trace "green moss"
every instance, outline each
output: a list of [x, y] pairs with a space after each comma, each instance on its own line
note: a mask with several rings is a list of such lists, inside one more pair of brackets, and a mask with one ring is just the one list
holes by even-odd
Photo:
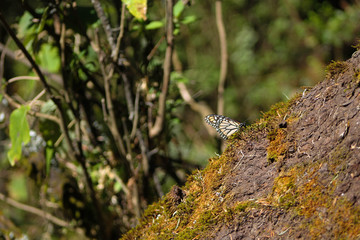
[[271, 196], [270, 200], [274, 205], [278, 205], [284, 208], [288, 208], [296, 205], [297, 197], [297, 193], [295, 188], [296, 176], [296, 172], [300, 173], [301, 170], [297, 168], [294, 168], [289, 171], [285, 173], [280, 174], [280, 176], [276, 178], [275, 178]]
[[354, 75], [353, 80], [355, 81], [353, 81], [356, 85], [358, 88], [360, 85], [360, 69], [354, 69]]
[[196, 206], [195, 201], [196, 200], [194, 196], [192, 195], [190, 195], [180, 204], [178, 206], [176, 215], [179, 216], [183, 219], [181, 222], [181, 226], [184, 226], [188, 224], [189, 219], [189, 215], [193, 214], [195, 206]]
[[345, 72], [348, 68], [348, 64], [346, 62], [340, 61], [332, 61], [326, 68], [325, 70], [326, 74], [326, 78], [329, 79], [337, 75]]
[[[352, 204], [343, 196], [334, 195], [334, 191], [339, 183], [338, 177], [346, 167], [346, 160], [349, 156], [349, 149], [345, 146], [340, 145], [331, 151], [326, 159], [316, 161], [308, 165], [298, 165], [281, 173], [274, 181], [274, 185], [272, 191], [267, 200], [274, 206], [283, 208], [307, 219], [302, 223], [300, 227], [308, 230], [313, 239], [321, 238], [322, 235], [331, 236], [335, 239], [350, 239], [357, 238], [360, 233], [360, 208]], [[321, 180], [319, 171], [325, 163], [331, 177]]]
[[253, 201], [244, 201], [239, 203], [235, 206], [234, 211], [235, 212], [244, 212], [250, 208], [254, 208], [260, 206]]
[[360, 39], [356, 40], [356, 42], [352, 47], [356, 49], [358, 52], [360, 49]]
[[276, 123], [285, 115], [288, 110], [289, 104], [289, 102], [281, 102], [272, 106], [268, 112], [264, 113], [263, 114], [261, 120], [260, 118], [260, 123], [264, 124], [265, 122], [267, 125], [271, 124]]
[[279, 129], [273, 129], [269, 132], [268, 137], [269, 141], [270, 139], [269, 145], [267, 148], [267, 160], [270, 162], [275, 162], [283, 160], [286, 157], [290, 144], [287, 140], [287, 134], [285, 130], [283, 129], [277, 128]]

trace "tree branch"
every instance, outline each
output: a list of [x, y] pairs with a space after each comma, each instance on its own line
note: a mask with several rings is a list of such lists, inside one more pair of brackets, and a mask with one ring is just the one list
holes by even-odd
[[137, 127], [139, 116], [139, 109], [140, 91], [140, 83], [137, 87], [135, 99], [134, 108], [134, 112], [133, 123], [132, 130], [130, 136], [132, 140], [135, 136], [135, 132], [136, 134]]
[[14, 199], [9, 198], [3, 194], [1, 192], [0, 195], [0, 200], [1, 200], [14, 207], [27, 212], [37, 215], [46, 219], [55, 224], [59, 226], [68, 228], [71, 227], [68, 222], [54, 216], [49, 213], [37, 208], [24, 204], [14, 200]]
[[[180, 92], [180, 94], [183, 99], [190, 107], [193, 111], [198, 112], [201, 116], [203, 118], [213, 112], [209, 106], [206, 103], [200, 102], [199, 103], [194, 100], [191, 95], [185, 84], [182, 82], [177, 82], [177, 86]], [[178, 57], [178, 55], [176, 51], [174, 51], [173, 56], [173, 63], [175, 71], [181, 74], [182, 74], [182, 65]], [[215, 136], [216, 134], [216, 130], [215, 132], [214, 128], [207, 124], [205, 124], [205, 126], [208, 132], [211, 136]]]
[[173, 49], [173, 29], [174, 31], [173, 22], [173, 0], [166, 0], [166, 36], [167, 46], [165, 55], [163, 77], [163, 81], [162, 90], [159, 99], [159, 107], [154, 126], [150, 126], [149, 133], [149, 138], [153, 138], [158, 135], [162, 130], [165, 117], [166, 103], [166, 98], [168, 90], [169, 80], [170, 82], [171, 66], [171, 61]]
[[99, 39], [98, 38], [96, 33], [95, 35], [97, 47], [95, 48], [99, 50], [97, 52], [98, 54], [100, 67], [102, 75], [104, 79], [105, 99], [105, 104], [106, 108], [104, 111], [104, 120], [107, 124], [114, 138], [115, 142], [116, 145], [120, 153], [124, 156], [126, 156], [126, 152], [122, 138], [121, 138], [119, 130], [116, 123], [116, 119], [114, 111], [114, 109], [111, 97], [110, 85], [110, 81], [114, 71], [113, 65], [108, 73], [105, 71], [105, 67], [103, 64], [103, 59], [104, 59], [102, 51], [101, 51]]
[[105, 33], [107, 37], [108, 42], [111, 47], [112, 51], [113, 50], [116, 48], [115, 41], [112, 35], [112, 32], [110, 24], [101, 5], [100, 1], [96, 0], [91, 0], [91, 1], [98, 16], [104, 29]]
[[122, 3], [121, 17], [120, 20], [120, 31], [117, 40], [115, 49], [113, 49], [112, 56], [114, 62], [116, 63], [118, 61], [119, 57], [119, 53], [121, 44], [121, 40], [123, 37], [124, 32], [125, 14], [125, 3]]
[[[6, 56], [25, 65], [29, 67], [31, 67], [31, 63], [26, 59], [17, 57], [15, 53], [11, 50], [5, 46], [1, 43], [0, 44], [0, 51], [2, 51], [2, 54], [6, 54]], [[45, 69], [41, 67], [39, 67], [41, 72], [46, 76], [52, 80], [53, 80], [54, 83], [58, 84], [63, 85], [63, 81], [60, 75], [55, 73], [51, 73], [49, 72]], [[1, 71], [3, 69], [0, 69], [0, 73]]]
[[222, 14], [222, 2], [221, 0], [217, 0], [215, 4], [216, 14], [216, 22], [219, 35], [220, 44], [221, 56], [220, 75], [219, 79], [218, 92], [218, 98], [217, 113], [223, 115], [224, 113], [224, 88], [226, 79], [227, 71], [228, 57], [227, 50], [226, 35]]
[[12, 30], [3, 16], [1, 12], [0, 13], [0, 20], [8, 33], [15, 42], [17, 46], [18, 46], [30, 63], [36, 73], [39, 77], [46, 91], [46, 92], [50, 94], [50, 96], [54, 97], [52, 93], [51, 89], [46, 80], [39, 67], [35, 62], [31, 55], [29, 53], [24, 46], [17, 37], [15, 33]]
[[4, 74], [4, 68], [5, 58], [6, 52], [1, 49], [1, 46], [3, 46], [0, 42], [0, 50], [2, 50], [2, 52], [0, 58], [0, 89], [2, 86], [2, 81]]

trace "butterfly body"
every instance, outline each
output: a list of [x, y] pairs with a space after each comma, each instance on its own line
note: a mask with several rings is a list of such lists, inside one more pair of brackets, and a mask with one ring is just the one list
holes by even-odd
[[214, 127], [221, 137], [226, 140], [230, 136], [235, 133], [242, 127], [246, 124], [244, 124], [239, 122], [228, 117], [220, 115], [212, 114], [209, 115], [204, 118], [206, 122], [213, 127]]

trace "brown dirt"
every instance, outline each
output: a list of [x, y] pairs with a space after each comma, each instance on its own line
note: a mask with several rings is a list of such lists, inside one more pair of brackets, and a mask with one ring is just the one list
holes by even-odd
[[146, 213], [141, 225], [126, 235], [123, 239], [301, 239], [358, 239], [360, 235], [360, 108], [360, 51], [354, 53], [352, 58], [345, 62], [335, 62], [329, 65], [326, 79], [291, 102], [288, 107], [276, 108], [251, 128], [247, 129], [229, 142], [229, 146], [219, 159], [211, 160], [206, 169], [193, 175], [183, 189], [176, 188], [162, 201], [156, 204]]
[[[296, 166], [310, 166], [317, 162], [321, 162], [321, 167], [314, 173], [322, 186], [329, 184], [336, 176], [337, 184], [330, 197], [334, 199], [344, 197], [358, 208], [360, 201], [360, 113], [360, 93], [358, 71], [360, 71], [360, 51], [354, 53], [352, 58], [344, 63], [333, 63], [334, 67], [340, 67], [339, 72], [334, 72], [328, 79], [317, 85], [309, 91], [304, 91], [303, 95], [291, 107], [288, 116], [296, 116], [296, 120], [288, 124], [286, 138], [289, 147], [284, 158], [281, 162], [271, 163], [266, 158], [269, 141], [264, 136], [257, 141], [248, 141], [244, 147], [237, 150], [237, 165], [224, 181], [232, 187], [229, 193], [233, 195], [232, 202], [264, 198], [272, 194], [275, 178], [282, 173]], [[260, 209], [252, 208], [243, 220], [236, 224], [221, 227], [219, 232], [215, 234], [215, 239], [251, 239], [282, 238], [286, 239], [297, 238], [312, 238], [308, 223], [313, 218], [295, 214], [294, 212], [271, 208], [267, 209]], [[342, 159], [335, 159], [332, 155], [336, 149], [342, 149], [347, 156]], [[317, 237], [324, 239], [334, 237], [326, 232]], [[336, 164], [338, 169], [328, 170], [334, 164], [330, 161], [340, 161], [344, 161]], [[331, 230], [333, 222], [326, 226]], [[313, 214], [319, 214], [320, 209]], [[302, 176], [298, 176], [300, 182]]]

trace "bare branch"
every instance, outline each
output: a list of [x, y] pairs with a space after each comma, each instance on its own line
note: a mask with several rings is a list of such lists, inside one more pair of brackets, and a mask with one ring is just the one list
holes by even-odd
[[111, 90], [110, 81], [112, 77], [114, 70], [113, 65], [108, 73], [105, 71], [105, 67], [103, 64], [103, 54], [100, 48], [100, 44], [97, 33], [96, 35], [95, 33], [96, 43], [97, 47], [96, 47], [99, 59], [100, 67], [104, 80], [105, 96], [105, 104], [107, 112], [107, 114], [105, 110], [104, 113], [107, 115], [104, 115], [105, 119], [104, 119], [107, 123], [111, 132], [114, 137], [116, 145], [118, 149], [123, 156], [126, 156], [126, 152], [122, 138], [121, 138], [119, 130], [116, 123], [116, 118], [112, 101], [111, 96]]
[[71, 227], [68, 222], [54, 216], [49, 213], [37, 208], [21, 203], [10, 198], [1, 193], [0, 194], [0, 200], [1, 200], [14, 207], [27, 212], [37, 215], [44, 218], [53, 223], [59, 226], [69, 228]]
[[[6, 54], [6, 56], [25, 65], [29, 67], [31, 67], [31, 65], [29, 61], [27, 59], [23, 58], [19, 58], [13, 51], [6, 47], [1, 43], [0, 44], [0, 51], [2, 51], [2, 54]], [[50, 79], [57, 84], [63, 85], [63, 81], [60, 75], [58, 74], [48, 72], [47, 70], [41, 67], [39, 67], [42, 73]], [[0, 73], [2, 69], [0, 67]], [[0, 76], [1, 78], [1, 74]]]
[[[198, 112], [201, 116], [203, 118], [213, 112], [209, 106], [206, 103], [200, 102], [199, 103], [194, 100], [191, 95], [185, 84], [182, 82], [177, 82], [177, 86], [184, 101], [190, 106], [193, 111]], [[175, 71], [181, 74], [182, 74], [182, 65], [178, 57], [178, 55], [176, 51], [174, 51], [173, 56], [173, 63]], [[205, 124], [207, 130], [210, 135], [214, 136], [216, 135], [216, 131], [209, 125]]]
[[150, 155], [148, 151], [148, 147], [146, 146], [144, 141], [140, 130], [138, 129], [137, 128], [136, 134], [139, 140], [140, 150], [141, 148], [142, 160], [142, 166], [144, 173], [145, 176], [147, 176], [149, 172], [149, 159]]
[[[58, 124], [60, 125], [60, 119], [52, 115], [47, 114], [33, 111], [34, 110], [29, 110], [29, 115], [34, 116], [41, 118], [47, 119], [53, 121]], [[12, 98], [7, 94], [4, 92], [2, 92], [3, 95], [12, 107], [19, 108], [21, 107], [21, 104], [18, 103]]]
[[127, 77], [124, 73], [121, 73], [121, 76], [123, 80], [124, 84], [124, 89], [125, 97], [128, 109], [129, 115], [129, 119], [132, 120], [133, 120], [134, 116], [134, 107], [132, 98], [131, 89], [130, 83]]
[[125, 14], [125, 3], [122, 3], [121, 17], [120, 22], [120, 31], [117, 40], [116, 44], [116, 48], [112, 50], [114, 51], [112, 53], [113, 61], [116, 62], [117, 62], [119, 57], [119, 53], [121, 44], [121, 40], [123, 37], [124, 32]]
[[139, 104], [140, 96], [141, 82], [137, 87], [137, 91], [136, 91], [134, 111], [133, 123], [132, 130], [130, 136], [132, 140], [135, 136], [138, 122], [139, 116]]
[[[2, 51], [0, 58], [0, 89], [2, 85], [2, 80], [4, 75], [4, 71], [5, 67], [4, 69], [5, 58], [6, 52], [4, 51]], [[0, 51], [1, 49], [2, 44], [0, 42], [1, 47], [0, 45]], [[8, 41], [9, 43], [9, 40]]]
[[170, 79], [171, 67], [171, 61], [173, 49], [173, 28], [174, 30], [173, 23], [173, 0], [166, 0], [166, 36], [167, 46], [166, 50], [164, 64], [163, 81], [162, 90], [159, 99], [159, 106], [154, 126], [150, 126], [149, 133], [149, 137], [152, 138], [160, 134], [163, 128], [164, 118], [165, 120], [166, 98]]
[[110, 24], [101, 5], [100, 1], [96, 0], [93, 0], [91, 1], [98, 16], [100, 20], [106, 34], [108, 42], [111, 47], [112, 51], [113, 50], [116, 48], [115, 41], [112, 35], [112, 32]]
[[[106, 101], [105, 99], [105, 104], [108, 114], [104, 115], [107, 117], [107, 123], [112, 134], [115, 140], [115, 143], [121, 154], [125, 157], [129, 164], [132, 177], [129, 181], [128, 184], [129, 194], [130, 198], [134, 205], [134, 209], [133, 210], [138, 218], [140, 217], [141, 210], [140, 197], [138, 191], [138, 185], [136, 181], [135, 174], [136, 176], [134, 165], [131, 158], [129, 154], [131, 152], [126, 152], [123, 140], [120, 134], [120, 132], [116, 123], [116, 118], [112, 101], [111, 96], [110, 85], [110, 81], [113, 75], [114, 71], [114, 66], [112, 63], [110, 66], [110, 70], [105, 72], [105, 67], [103, 61], [103, 54], [101, 50], [98, 46], [100, 46], [99, 40], [97, 34], [95, 34], [96, 42], [97, 47], [94, 49], [98, 49], [98, 52], [100, 67], [104, 80], [105, 95]], [[131, 179], [131, 187], [129, 185]]]
[[[133, 132], [135, 131], [137, 134], [142, 155], [142, 165], [145, 176], [147, 176], [149, 172], [149, 164], [148, 149], [145, 145], [143, 137], [140, 131], [136, 128], [138, 119], [138, 107], [139, 101], [140, 87], [138, 86], [137, 90], [137, 94], [135, 103], [136, 105], [134, 109], [133, 101], [131, 93], [130, 84], [126, 75], [122, 73], [122, 78], [124, 81], [124, 88], [127, 105], [128, 107], [129, 117], [133, 122]], [[126, 130], [124, 129], [125, 134], [128, 139], [128, 133], [126, 128]]]
[[148, 60], [150, 61], [153, 56], [154, 56], [160, 45], [164, 40], [165, 38], [166, 37], [162, 36], [159, 41], [158, 41], [154, 47], [150, 52], [147, 57], [147, 61]]
[[129, 133], [126, 125], [126, 120], [123, 116], [121, 119], [124, 133], [124, 137], [127, 151], [127, 157], [129, 157], [131, 162], [131, 146]]
[[223, 113], [224, 115], [224, 88], [226, 79], [227, 71], [228, 58], [227, 49], [226, 35], [222, 14], [222, 2], [221, 0], [217, 0], [215, 4], [216, 14], [216, 21], [217, 27], [219, 34], [220, 44], [221, 54], [221, 58], [220, 73], [218, 89], [218, 98], [217, 113], [222, 115]]
[[18, 76], [13, 78], [12, 78], [7, 81], [8, 83], [12, 83], [20, 80], [40, 80], [39, 77], [33, 76]]
[[31, 64], [31, 65], [35, 71], [47, 92], [48, 93], [53, 97], [51, 89], [46, 80], [39, 67], [35, 62], [31, 55], [30, 54], [26, 49], [24, 46], [17, 37], [15, 33], [12, 30], [3, 16], [1, 12], [0, 13], [0, 20], [8, 33], [15, 42], [20, 49]]

